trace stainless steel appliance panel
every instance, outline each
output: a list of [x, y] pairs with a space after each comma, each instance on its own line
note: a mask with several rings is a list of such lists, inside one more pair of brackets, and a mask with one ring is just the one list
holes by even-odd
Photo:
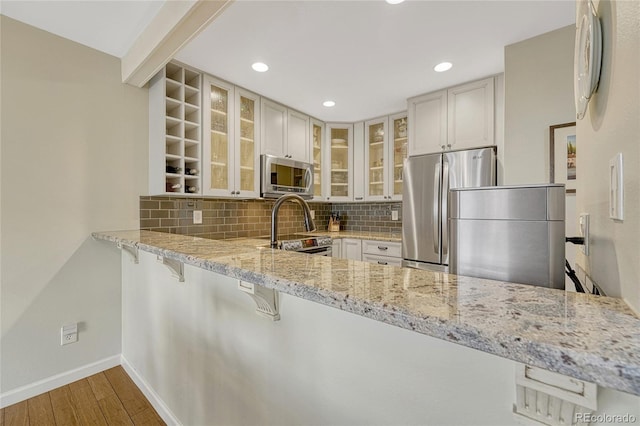
[[564, 270], [565, 210], [564, 185], [542, 185], [464, 189], [452, 189], [450, 200], [450, 218], [449, 222], [451, 250], [450, 272], [457, 274], [564, 289]]
[[441, 263], [441, 223], [442, 212], [440, 200], [441, 200], [442, 154], [432, 154], [407, 158], [404, 164], [403, 210], [402, 247], [403, 258], [408, 260], [435, 263]]
[[[550, 287], [557, 287], [556, 282], [551, 275], [551, 257], [549, 253], [550, 238], [552, 230], [548, 221], [465, 220], [455, 220], [450, 223], [451, 257], [450, 271], [458, 275], [470, 276], [519, 283]], [[562, 288], [564, 288], [564, 278], [561, 277]]]
[[449, 262], [448, 208], [449, 189], [453, 188], [470, 188], [491, 186], [495, 186], [497, 181], [496, 176], [496, 148], [493, 147], [459, 151], [454, 151], [443, 154], [443, 180], [441, 192], [441, 204], [442, 208], [441, 221], [441, 225], [442, 233], [441, 238], [442, 244], [441, 262], [448, 266]]

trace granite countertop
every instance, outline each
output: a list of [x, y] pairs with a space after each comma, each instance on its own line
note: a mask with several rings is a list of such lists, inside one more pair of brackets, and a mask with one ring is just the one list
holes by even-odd
[[363, 262], [268, 249], [264, 240], [250, 239], [218, 241], [186, 236], [145, 231], [93, 232], [93, 238], [136, 246], [141, 250], [181, 261], [185, 263], [359, 315], [509, 359], [557, 372], [640, 396], [640, 320], [621, 299], [566, 292], [552, 289], [459, 276], [444, 273], [380, 265]]
[[351, 238], [367, 240], [372, 240], [394, 242], [401, 242], [402, 240], [401, 232], [392, 233], [386, 232], [387, 233], [377, 232], [355, 231], [343, 231], [315, 231], [307, 234], [318, 236], [329, 236], [334, 239]]

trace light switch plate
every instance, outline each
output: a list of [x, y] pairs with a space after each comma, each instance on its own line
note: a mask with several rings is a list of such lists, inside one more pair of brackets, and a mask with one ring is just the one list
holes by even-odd
[[580, 246], [580, 250], [587, 256], [589, 255], [589, 221], [590, 215], [587, 213], [581, 213], [579, 216], [579, 226], [580, 236], [584, 238], [584, 244]]
[[622, 153], [619, 153], [610, 160], [610, 166], [609, 170], [610, 174], [609, 199], [609, 217], [614, 220], [618, 220], [622, 221], [624, 218], [624, 191], [623, 168], [623, 158]]

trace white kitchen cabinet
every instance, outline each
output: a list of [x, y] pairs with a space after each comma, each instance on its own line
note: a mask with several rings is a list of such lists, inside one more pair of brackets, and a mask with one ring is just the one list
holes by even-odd
[[353, 157], [353, 125], [349, 124], [336, 124], [328, 123], [326, 127], [327, 138], [326, 139], [327, 153], [325, 170], [329, 170], [325, 179], [328, 190], [326, 201], [351, 201], [353, 186], [353, 175], [352, 171]]
[[408, 153], [410, 156], [431, 153], [441, 151], [446, 148], [447, 140], [447, 91], [444, 90], [419, 96], [408, 99]]
[[240, 88], [236, 88], [231, 84], [205, 75], [203, 81], [203, 99], [202, 104], [204, 108], [203, 123], [204, 130], [203, 139], [203, 195], [224, 197], [259, 198], [259, 135], [260, 109], [259, 96]]
[[491, 145], [495, 145], [494, 132], [494, 77], [454, 87], [448, 90], [448, 116], [447, 149], [465, 149]]
[[306, 162], [310, 162], [310, 156], [311, 148], [309, 136], [309, 116], [290, 109], [285, 106], [263, 98], [261, 99], [262, 118], [261, 132], [262, 142], [261, 153]]
[[342, 239], [333, 239], [332, 242], [332, 257], [338, 258], [342, 258]]
[[366, 262], [373, 263], [381, 265], [395, 266], [402, 267], [402, 258], [394, 258], [386, 256], [381, 256], [366, 254], [362, 254], [362, 260]]
[[348, 238], [343, 238], [342, 241], [341, 257], [346, 259], [357, 260], [362, 260], [362, 240], [358, 239]]
[[314, 180], [313, 201], [323, 201], [325, 193], [324, 189], [326, 187], [323, 183], [325, 162], [326, 146], [324, 141], [325, 131], [324, 123], [318, 120], [312, 118], [310, 121], [310, 129], [311, 151], [312, 162], [314, 169]]
[[408, 120], [407, 113], [403, 112], [389, 117], [389, 146], [390, 150], [389, 157], [389, 190], [388, 194], [391, 200], [398, 201], [402, 200], [403, 188], [403, 173], [404, 161], [407, 157], [408, 127]]
[[428, 94], [415, 97], [408, 99], [408, 152], [409, 156], [452, 150], [465, 149], [491, 145], [495, 145], [495, 112], [494, 77], [469, 83]]
[[365, 200], [370, 201], [385, 201], [389, 198], [389, 172], [390, 168], [389, 161], [388, 132], [388, 117], [384, 117], [366, 121], [364, 125], [364, 164]]
[[292, 159], [307, 162], [311, 162], [309, 129], [310, 117], [295, 110], [288, 109], [287, 113], [288, 117], [287, 121], [288, 125], [287, 136], [287, 141], [285, 155]]
[[286, 147], [288, 124], [288, 111], [287, 107], [264, 98], [261, 98], [261, 132], [262, 144], [261, 153], [281, 157], [287, 156]]
[[149, 191], [151, 195], [200, 193], [201, 183], [200, 179], [201, 157], [201, 101], [202, 73], [177, 63], [170, 63], [152, 79], [149, 88]]
[[402, 250], [400, 242], [395, 242], [371, 240], [362, 240], [362, 260], [383, 265], [402, 266]]

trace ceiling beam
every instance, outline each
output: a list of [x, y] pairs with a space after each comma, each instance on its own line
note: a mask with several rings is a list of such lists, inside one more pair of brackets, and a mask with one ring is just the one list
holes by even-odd
[[201, 0], [179, 1], [167, 0], [153, 19], [136, 40], [121, 61], [122, 81], [141, 88], [160, 70], [171, 60], [180, 49], [203, 30], [225, 10], [234, 0]]

